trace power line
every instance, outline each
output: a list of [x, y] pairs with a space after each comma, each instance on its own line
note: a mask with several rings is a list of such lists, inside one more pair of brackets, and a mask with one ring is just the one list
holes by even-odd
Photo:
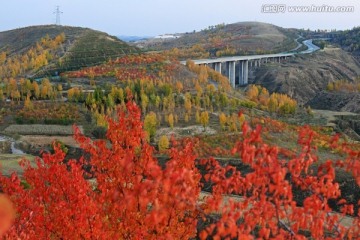
[[55, 12], [52, 13], [55, 14], [56, 14], [56, 25], [61, 25], [60, 20], [60, 16], [63, 12], [60, 11], [60, 6], [56, 6], [56, 8]]

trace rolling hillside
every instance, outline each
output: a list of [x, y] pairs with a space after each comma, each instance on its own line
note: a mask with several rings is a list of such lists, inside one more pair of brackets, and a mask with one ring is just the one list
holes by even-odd
[[271, 24], [256, 22], [239, 22], [241, 23], [227, 24], [229, 25], [222, 24], [211, 26], [201, 31], [178, 34], [177, 33], [175, 38], [154, 38], [136, 43], [137, 46], [147, 50], [169, 50], [174, 48], [183, 49], [190, 49], [195, 47], [201, 48], [212, 57], [222, 55], [249, 54], [261, 53], [280, 52], [291, 49], [296, 47], [295, 39], [297, 38], [296, 31], [281, 28]]
[[66, 39], [56, 48], [48, 50], [52, 56], [48, 58], [48, 64], [36, 70], [23, 72], [21, 75], [36, 76], [52, 74], [56, 71], [72, 70], [87, 66], [99, 64], [112, 59], [130, 54], [138, 53], [139, 49], [129, 45], [115, 37], [102, 32], [86, 28], [50, 25], [49, 25], [43, 26], [35, 26], [0, 32], [0, 52], [5, 52], [8, 60], [2, 64], [8, 64], [11, 58], [19, 58], [25, 54], [30, 50], [37, 47], [43, 38], [50, 39], [50, 40], [63, 33]]
[[326, 43], [329, 44], [335, 45], [350, 53], [357, 58], [360, 59], [360, 26], [358, 26], [351, 29], [336, 31], [338, 30], [333, 30], [329, 32], [327, 31], [317, 31], [303, 30], [299, 30], [301, 34], [304, 38], [326, 38], [328, 39]]
[[343, 49], [352, 53], [359, 58], [360, 56], [360, 27], [357, 27], [350, 30], [340, 31], [339, 31], [332, 35], [331, 42], [340, 45]]
[[[352, 55], [339, 48], [326, 48], [319, 52], [308, 55], [297, 55], [294, 59], [278, 64], [266, 64], [255, 70], [255, 76], [253, 83], [264, 86], [271, 92], [279, 92], [284, 93], [294, 98], [301, 104], [309, 104], [316, 109], [319, 105], [312, 99], [319, 96], [320, 91], [326, 90], [328, 83], [343, 80], [352, 81], [360, 75], [360, 65]], [[326, 100], [322, 105], [321, 109], [335, 109], [331, 107], [332, 103]], [[339, 108], [336, 110], [349, 110], [354, 111], [354, 109], [343, 109]], [[355, 112], [359, 112], [358, 108]]]

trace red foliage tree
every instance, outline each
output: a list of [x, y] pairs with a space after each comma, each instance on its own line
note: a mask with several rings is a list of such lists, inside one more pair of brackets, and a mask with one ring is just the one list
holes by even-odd
[[108, 141], [92, 141], [81, 134], [79, 130], [75, 127], [75, 137], [83, 148], [90, 154], [90, 161], [96, 182], [95, 187], [85, 180], [81, 163], [74, 160], [64, 163], [64, 153], [56, 146], [54, 154], [44, 154], [41, 160], [39, 157], [35, 168], [27, 162], [23, 162], [24, 169], [23, 180], [28, 187], [25, 189], [18, 175], [14, 174], [10, 177], [1, 176], [0, 180], [3, 191], [11, 198], [18, 214], [14, 224], [4, 237], [12, 239], [141, 239], [156, 239], [161, 238], [186, 239], [194, 236], [197, 222], [197, 215], [196, 204], [200, 191], [199, 182], [200, 176], [194, 162], [195, 156], [192, 152], [192, 147], [190, 143], [181, 151], [172, 149], [170, 154], [171, 160], [167, 162], [165, 169], [162, 169], [157, 160], [153, 156], [153, 149], [146, 141], [140, 118], [140, 110], [134, 103], [128, 102], [126, 112], [118, 111], [117, 121], [109, 119]]
[[[140, 117], [140, 109], [130, 100], [126, 110], [119, 110], [116, 119], [109, 119], [107, 139], [94, 141], [84, 136], [75, 128], [75, 137], [81, 146], [90, 156], [89, 162], [95, 183], [93, 184], [83, 178], [86, 174], [82, 168], [84, 160], [64, 162], [64, 155], [56, 145], [54, 154], [46, 154], [36, 160], [36, 166], [31, 166], [29, 162], [23, 161], [24, 173], [21, 179], [15, 173], [10, 177], [0, 176], [0, 182], [3, 192], [9, 196], [15, 207], [17, 214], [14, 224], [3, 236], [7, 239], [186, 239], [196, 236], [198, 219], [206, 220], [199, 234], [200, 239], [228, 239], [232, 238], [245, 239], [305, 239], [308, 235], [315, 239], [336, 238], [359, 239], [359, 213], [354, 213], [354, 206], [340, 198], [339, 184], [335, 182], [335, 166], [350, 171], [359, 184], [360, 167], [359, 163], [360, 151], [339, 143], [336, 137], [331, 140], [331, 148], [340, 149], [349, 156], [344, 160], [319, 162], [313, 153], [312, 140], [315, 133], [308, 127], [304, 127], [299, 134], [299, 144], [302, 149], [299, 154], [291, 159], [281, 159], [278, 147], [265, 144], [260, 137], [261, 127], [251, 130], [247, 124], [243, 125], [243, 139], [237, 143], [233, 151], [239, 154], [241, 161], [249, 167], [250, 171], [242, 173], [233, 166], [223, 166], [213, 159], [199, 161], [205, 168], [204, 180], [212, 185], [212, 192], [199, 201], [201, 176], [195, 165], [195, 157], [190, 140], [181, 151], [173, 147], [169, 151], [170, 159], [163, 169], [159, 164], [152, 147], [147, 143]], [[293, 191], [294, 187], [309, 192], [308, 196], [300, 203], [294, 200]], [[337, 201], [342, 207], [341, 212], [333, 213], [329, 205], [329, 200]], [[318, 164], [317, 171], [312, 171], [314, 164]]]
[[[339, 189], [339, 184], [335, 182], [335, 165], [343, 167], [352, 172], [355, 179], [359, 179], [359, 164], [360, 150], [355, 151], [342, 146], [343, 151], [347, 153], [349, 157], [335, 164], [335, 161], [327, 161], [323, 163], [317, 163], [318, 157], [312, 153], [315, 148], [310, 145], [315, 134], [308, 126], [300, 130], [298, 142], [302, 149], [298, 155], [289, 160], [279, 159], [279, 148], [275, 146], [270, 146], [262, 142], [260, 135], [261, 129], [259, 125], [255, 130], [250, 130], [246, 122], [243, 127], [244, 140], [237, 143], [233, 151], [239, 154], [243, 163], [247, 164], [251, 169], [250, 173], [243, 174], [234, 167], [230, 166], [223, 167], [215, 160], [202, 160], [207, 167], [208, 172], [204, 178], [213, 183], [212, 194], [206, 200], [206, 213], [218, 212], [220, 218], [210, 224], [201, 234], [201, 239], [206, 239], [209, 235], [213, 238], [225, 238], [252, 239], [256, 236], [265, 239], [305, 239], [310, 236], [315, 239], [356, 239], [360, 238], [359, 212], [354, 214], [353, 205], [346, 204], [346, 200], [341, 198], [341, 193]], [[300, 204], [295, 201], [293, 194], [294, 187], [310, 193]], [[333, 212], [329, 205], [329, 200], [333, 200], [343, 206], [340, 213]], [[317, 172], [310, 169], [315, 162], [319, 165]], [[242, 197], [233, 197], [223, 198], [231, 193]], [[332, 147], [338, 147], [335, 139]]]

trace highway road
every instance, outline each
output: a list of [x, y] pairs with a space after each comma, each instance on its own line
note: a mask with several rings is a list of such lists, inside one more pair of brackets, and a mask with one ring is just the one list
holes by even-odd
[[312, 43], [313, 39], [309, 39], [309, 40], [302, 41], [304, 42], [302, 43], [308, 47], [308, 49], [300, 52], [298, 53], [302, 54], [306, 54], [314, 52], [320, 49], [320, 48]]
[[[196, 64], [206, 64], [222, 62], [237, 61], [247, 60], [251, 60], [265, 58], [266, 58], [287, 57], [296, 55], [297, 54], [308, 54], [319, 50], [320, 48], [312, 43], [313, 39], [308, 39], [310, 40], [305, 40], [302, 42], [306, 47], [307, 45], [308, 49], [297, 53], [292, 53], [286, 52], [284, 53], [272, 54], [257, 55], [239, 56], [223, 57], [217, 58], [203, 59], [199, 59], [191, 60]], [[186, 61], [181, 61], [182, 64], [186, 64]]]

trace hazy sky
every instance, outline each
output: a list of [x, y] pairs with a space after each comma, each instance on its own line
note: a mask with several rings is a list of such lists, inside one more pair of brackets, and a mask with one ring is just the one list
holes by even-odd
[[[87, 27], [106, 32], [113, 35], [122, 35], [153, 36], [166, 33], [185, 32], [204, 29], [208, 26], [223, 23], [231, 23], [245, 21], [258, 21], [271, 23], [283, 27], [289, 27], [317, 29], [350, 29], [355, 26], [360, 26], [360, 0], [303, 0], [299, 1], [291, 0], [254, 0], [250, 1], [240, 0], [132, 0], [126, 1], [122, 0], [1, 0], [0, 11], [0, 31], [33, 25], [55, 24], [55, 6], [59, 5], [62, 12], [61, 19], [61, 24], [75, 26]], [[285, 4], [289, 6], [309, 6], [313, 5], [320, 6], [324, 5], [333, 6], [354, 6], [354, 12], [346, 13], [312, 12], [311, 13], [286, 11], [282, 13], [262, 13], [262, 7], [266, 4]]]

